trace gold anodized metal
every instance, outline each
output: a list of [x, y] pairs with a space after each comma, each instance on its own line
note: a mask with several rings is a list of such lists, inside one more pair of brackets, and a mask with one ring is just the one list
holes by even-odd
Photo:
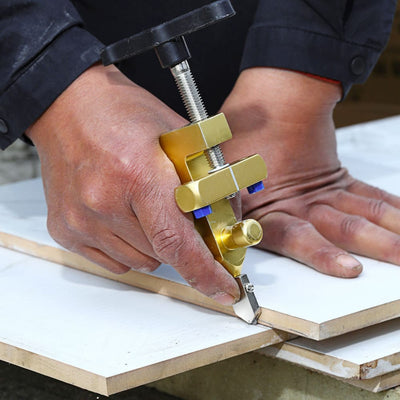
[[189, 212], [207, 205], [211, 205], [212, 213], [205, 217], [195, 220], [196, 227], [216, 259], [235, 277], [240, 275], [247, 247], [258, 244], [262, 238], [262, 229], [259, 223], [254, 220], [237, 221], [235, 214], [227, 197], [241, 189], [263, 180], [267, 174], [265, 163], [259, 155], [253, 155], [209, 174], [210, 167], [206, 157], [204, 151], [227, 140], [231, 139], [232, 135], [224, 114], [217, 115], [160, 136], [160, 144], [164, 151], [173, 163], [182, 183], [175, 191], [175, 197], [178, 205], [182, 211]]
[[213, 203], [224, 198], [265, 178], [266, 174], [266, 168], [263, 159], [257, 154], [239, 161], [222, 169], [216, 171], [202, 178], [184, 184], [175, 189], [175, 197], [178, 205], [181, 210], [185, 212], [189, 212]]
[[263, 233], [260, 224], [256, 221], [252, 219], [248, 219], [237, 223], [235, 225], [226, 227], [222, 230], [220, 235], [220, 239], [222, 243], [227, 249], [231, 250], [242, 247], [246, 247], [251, 246], [255, 243], [259, 243], [262, 238]]

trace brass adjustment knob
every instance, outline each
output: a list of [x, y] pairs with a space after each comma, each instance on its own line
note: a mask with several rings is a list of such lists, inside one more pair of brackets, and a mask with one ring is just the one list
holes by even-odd
[[221, 240], [223, 244], [227, 249], [232, 250], [256, 245], [261, 241], [263, 234], [262, 227], [257, 221], [252, 219], [248, 219], [237, 223], [235, 225], [224, 228], [221, 233]]

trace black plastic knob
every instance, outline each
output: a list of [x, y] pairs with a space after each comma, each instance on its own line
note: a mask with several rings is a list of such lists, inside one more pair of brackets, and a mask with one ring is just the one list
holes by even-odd
[[103, 64], [108, 65], [119, 62], [154, 48], [163, 68], [171, 67], [181, 62], [190, 58], [190, 53], [187, 47], [183, 36], [206, 27], [220, 21], [233, 16], [235, 12], [229, 0], [219, 0], [194, 10], [173, 19], [129, 37], [108, 46], [103, 50], [101, 55]]

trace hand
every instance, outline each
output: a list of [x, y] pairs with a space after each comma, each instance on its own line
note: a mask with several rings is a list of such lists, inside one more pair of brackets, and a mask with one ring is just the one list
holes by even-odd
[[356, 277], [362, 270], [361, 264], [350, 252], [400, 265], [400, 198], [354, 179], [341, 166], [337, 156], [334, 124], [332, 114], [335, 105], [342, 95], [340, 86], [294, 72], [269, 68], [252, 68], [242, 72], [232, 92], [222, 107], [233, 131], [233, 140], [224, 144], [224, 152], [229, 162], [255, 152], [261, 154], [266, 162], [269, 175], [266, 181], [266, 190], [253, 195], [242, 194], [242, 204], [244, 216], [258, 219], [264, 228], [264, 237], [259, 247], [293, 258], [326, 274], [343, 277]]
[[203, 293], [224, 304], [232, 304], [240, 295], [235, 281], [230, 275], [214, 258], [195, 229], [191, 217], [182, 213], [175, 204], [174, 188], [180, 184], [173, 165], [159, 146], [159, 136], [163, 133], [185, 125], [186, 121], [149, 93], [131, 82], [113, 66], [106, 68], [97, 65], [90, 68], [68, 87], [27, 133], [36, 146], [41, 160], [43, 180], [48, 208], [48, 229], [53, 238], [65, 247], [116, 273], [123, 273], [131, 269], [147, 272], [153, 271], [162, 262], [172, 265], [191, 285]]

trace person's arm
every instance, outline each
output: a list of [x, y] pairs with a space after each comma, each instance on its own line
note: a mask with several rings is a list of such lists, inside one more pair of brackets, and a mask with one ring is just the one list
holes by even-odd
[[273, 0], [260, 0], [253, 24], [248, 33], [240, 70], [258, 66], [287, 69], [304, 72], [340, 81], [343, 87], [343, 97], [347, 94], [352, 84], [364, 82], [368, 77], [388, 40], [397, 0], [384, 0], [377, 2], [364, 2], [352, 0], [287, 0], [283, 2], [277, 2]]
[[0, 82], [0, 148], [4, 149], [23, 134], [28, 127], [39, 118], [42, 114], [63, 91], [72, 82], [84, 71], [99, 60], [99, 55], [102, 44], [83, 28], [81, 18], [69, 1], [63, 0], [8, 0], [0, 2]]
[[[332, 115], [335, 105], [344, 96], [341, 85], [313, 78], [294, 71], [299, 71], [341, 81], [345, 92], [351, 84], [365, 79], [386, 42], [395, 5], [393, 1], [363, 4], [364, 9], [357, 9], [357, 2], [295, 1], [281, 3], [262, 1], [253, 27], [250, 33], [243, 63], [244, 68], [232, 92], [222, 107], [233, 130], [233, 141], [224, 144], [225, 153], [231, 161], [253, 152], [263, 155], [269, 169], [266, 190], [252, 196], [243, 195], [243, 214], [260, 220], [265, 230], [261, 247], [298, 260], [324, 273], [345, 277], [357, 276], [363, 267], [348, 251], [399, 264], [400, 222], [400, 199], [354, 179], [341, 166], [336, 153], [335, 129]], [[358, 57], [364, 61], [365, 68], [354, 69], [354, 61]]]

